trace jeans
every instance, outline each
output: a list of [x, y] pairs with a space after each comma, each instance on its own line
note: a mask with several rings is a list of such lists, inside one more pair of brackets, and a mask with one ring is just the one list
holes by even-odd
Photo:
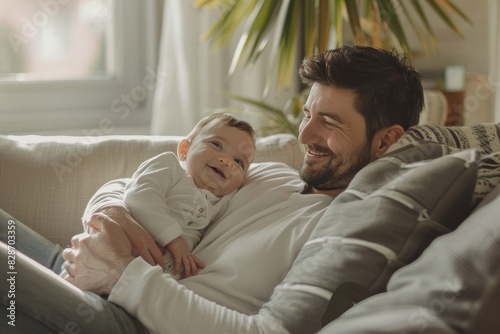
[[58, 276], [63, 261], [61, 254], [62, 248], [46, 239], [0, 209], [0, 265], [2, 269], [2, 284], [0, 284], [0, 304], [5, 313], [0, 322], [0, 333], [116, 333], [147, 333], [146, 329], [132, 316], [119, 306], [108, 301], [93, 293], [81, 291]]

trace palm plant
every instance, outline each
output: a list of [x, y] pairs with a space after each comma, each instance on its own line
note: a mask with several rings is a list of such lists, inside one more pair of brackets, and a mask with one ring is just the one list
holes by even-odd
[[[470, 23], [466, 15], [450, 0], [263, 0], [195, 0], [194, 5], [199, 8], [217, 10], [220, 17], [202, 39], [209, 39], [217, 45], [224, 45], [231, 41], [242, 24], [243, 32], [238, 42], [229, 71], [230, 75], [241, 62], [246, 66], [254, 64], [262, 54], [263, 50], [270, 46], [271, 57], [274, 61], [269, 72], [270, 78], [277, 75], [278, 89], [289, 85], [296, 70], [293, 65], [296, 60], [343, 44], [343, 22], [347, 21], [355, 43], [385, 48], [384, 42], [389, 38], [394, 41], [393, 46], [409, 54], [410, 48], [406, 34], [406, 27], [400, 21], [405, 17], [409, 28], [415, 32], [427, 52], [439, 48], [436, 38], [425, 11], [431, 9], [458, 35], [463, 36], [451, 15], [457, 16]], [[239, 96], [238, 100], [258, 106], [259, 102]], [[270, 109], [280, 109], [266, 105]], [[291, 118], [287, 115], [284, 120]]]
[[276, 133], [289, 133], [298, 136], [298, 127], [302, 117], [302, 108], [306, 100], [309, 90], [304, 88], [300, 93], [296, 94], [289, 99], [283, 108], [270, 105], [258, 100], [251, 99], [240, 95], [232, 94], [224, 94], [227, 96], [256, 108], [261, 115], [265, 115], [267, 123], [267, 125], [258, 129], [258, 134], [264, 136]]

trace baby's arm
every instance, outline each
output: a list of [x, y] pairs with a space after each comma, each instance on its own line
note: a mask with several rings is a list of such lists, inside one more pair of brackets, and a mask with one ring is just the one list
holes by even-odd
[[180, 226], [171, 215], [166, 204], [166, 197], [173, 186], [185, 177], [185, 172], [180, 165], [177, 159], [173, 153], [167, 152], [154, 157], [144, 162], [134, 174], [126, 186], [123, 199], [133, 218], [137, 220], [153, 237], [160, 245], [164, 246], [174, 239], [182, 235], [183, 231]]
[[158, 244], [167, 248], [174, 260], [174, 275], [178, 274], [182, 264], [184, 268], [184, 276], [189, 277], [196, 274], [198, 268], [204, 268], [204, 264], [191, 253], [191, 249], [186, 241], [182, 236], [184, 232], [181, 227], [170, 213], [165, 199], [173, 186], [186, 177], [184, 169], [180, 165], [174, 154], [169, 152], [157, 156], [143, 163], [126, 186], [124, 200], [132, 215], [147, 230], [152, 234]]
[[[129, 239], [134, 249], [134, 255], [142, 256], [151, 265], [159, 264], [164, 268], [164, 259], [161, 251], [165, 251], [163, 247], [169, 248], [169, 243], [181, 236], [183, 232], [178, 224], [169, 218], [165, 201], [165, 194], [174, 182], [185, 175], [185, 171], [179, 166], [176, 157], [171, 153], [155, 157], [142, 164], [132, 179], [123, 179], [111, 181], [99, 189], [89, 202], [82, 218], [84, 229], [88, 232], [87, 223], [92, 213], [99, 212], [104, 213], [121, 225]], [[182, 240], [187, 247], [181, 248], [178, 241], [172, 243], [169, 251], [174, 258], [175, 274], [179, 271], [180, 265], [184, 264], [186, 277], [196, 274], [196, 268], [204, 268], [204, 264], [194, 256], [188, 256], [186, 249], [191, 252], [183, 238]], [[158, 239], [159, 235], [168, 235], [166, 239]], [[186, 268], [186, 258], [189, 266], [194, 270]], [[151, 213], [155, 213], [154, 217], [150, 217]], [[155, 206], [158, 210], [152, 210]]]

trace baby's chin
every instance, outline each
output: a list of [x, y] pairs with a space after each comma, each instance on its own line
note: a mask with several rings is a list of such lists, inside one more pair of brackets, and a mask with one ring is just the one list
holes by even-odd
[[230, 189], [224, 189], [216, 188], [218, 189], [211, 188], [213, 189], [205, 189], [211, 192], [213, 194], [218, 197], [222, 197], [230, 194], [234, 192], [238, 188]]
[[219, 186], [215, 183], [209, 182], [207, 182], [202, 185], [198, 186], [200, 188], [208, 191], [214, 195], [218, 197], [224, 196], [225, 194], [223, 190], [221, 190]]

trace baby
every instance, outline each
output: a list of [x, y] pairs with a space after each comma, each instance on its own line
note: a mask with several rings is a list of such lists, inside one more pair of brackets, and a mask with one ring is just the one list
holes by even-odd
[[249, 167], [255, 156], [255, 132], [251, 125], [229, 114], [217, 113], [204, 118], [198, 123], [187, 137], [180, 141], [177, 148], [177, 156], [171, 152], [163, 153], [144, 162], [134, 174], [126, 187], [124, 200], [131, 214], [153, 237], [158, 244], [165, 247], [167, 251], [165, 255], [166, 265], [165, 269], [178, 279], [183, 271], [183, 277], [189, 277], [196, 274], [198, 268], [203, 268], [205, 264], [190, 253], [200, 240], [203, 233], [210, 223], [221, 217], [234, 193], [241, 187]]

